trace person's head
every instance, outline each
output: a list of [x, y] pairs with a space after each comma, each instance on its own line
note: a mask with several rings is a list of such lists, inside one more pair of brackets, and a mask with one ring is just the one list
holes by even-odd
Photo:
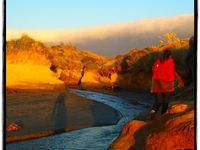
[[163, 51], [161, 61], [162, 63], [170, 58], [171, 54], [171, 50], [169, 49], [167, 49]]

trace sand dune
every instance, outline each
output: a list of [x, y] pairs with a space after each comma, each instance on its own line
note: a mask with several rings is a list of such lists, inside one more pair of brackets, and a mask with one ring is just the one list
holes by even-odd
[[57, 88], [64, 87], [64, 86], [63, 82], [56, 78], [52, 71], [50, 70], [48, 66], [44, 65], [25, 64], [7, 64], [6, 67], [6, 86], [9, 88], [31, 89], [52, 89]]

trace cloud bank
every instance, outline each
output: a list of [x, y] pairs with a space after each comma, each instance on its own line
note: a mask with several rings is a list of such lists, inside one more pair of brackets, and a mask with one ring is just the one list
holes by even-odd
[[134, 22], [113, 24], [101, 26], [84, 28], [77, 29], [55, 30], [25, 30], [7, 29], [6, 35], [8, 40], [20, 37], [24, 33], [25, 33], [36, 39], [49, 44], [57, 44], [61, 42], [71, 42], [75, 44], [79, 49], [83, 49], [92, 51], [99, 54], [109, 56], [114, 56], [128, 52], [131, 48], [140, 48], [151, 45], [159, 45], [159, 37], [164, 34], [168, 32], [175, 32], [178, 37], [182, 38], [191, 37], [194, 33], [194, 18], [193, 14], [182, 14], [172, 17], [159, 17], [139, 20]]

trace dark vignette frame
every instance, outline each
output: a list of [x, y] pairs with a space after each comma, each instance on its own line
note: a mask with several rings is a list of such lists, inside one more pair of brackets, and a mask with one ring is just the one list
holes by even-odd
[[6, 98], [6, 0], [2, 0], [3, 4], [3, 36], [2, 40], [3, 46], [2, 51], [3, 49], [3, 71], [2, 76], [3, 74], [3, 79], [2, 84], [3, 82], [2, 88], [3, 94], [2, 101], [3, 99], [2, 104], [2, 117], [3, 121], [2, 119], [3, 131], [2, 129], [3, 134], [2, 143], [3, 141], [2, 145], [2, 149], [6, 149], [6, 131], [5, 133], [6, 127], [6, 120], [5, 122], [6, 114], [6, 102], [5, 104]]
[[194, 144], [194, 148], [197, 149], [197, 52], [198, 48], [197, 50], [198, 33], [198, 0], [194, 0], [194, 50], [195, 48], [194, 56], [195, 60], [194, 65], [195, 63], [194, 68], [195, 66], [194, 70], [195, 76], [194, 74], [195, 78], [195, 82], [194, 83], [195, 87], [194, 96], [195, 94], [194, 106], [195, 110], [194, 117], [195, 121], [194, 119], [195, 127], [195, 134], [194, 132], [195, 137]]
[[[2, 149], [6, 149], [6, 120], [5, 122], [6, 114], [6, 102], [5, 104], [6, 98], [6, 0], [2, 0], [3, 2], [3, 19], [2, 23], [3, 27], [3, 34], [2, 43], [3, 43], [2, 47], [3, 59], [2, 57], [3, 71], [2, 73], [3, 77], [3, 82], [2, 89], [3, 93], [2, 98], [2, 120], [3, 118], [2, 122], [3, 128], [2, 133], [3, 131], [2, 140]], [[198, 32], [198, 0], [194, 0], [194, 50], [195, 48], [194, 54], [195, 60], [194, 64], [195, 82], [194, 81], [195, 89], [194, 93], [195, 95], [194, 105], [195, 111], [194, 115], [195, 121], [194, 119], [195, 125], [195, 139], [194, 148], [197, 149], [197, 50]]]

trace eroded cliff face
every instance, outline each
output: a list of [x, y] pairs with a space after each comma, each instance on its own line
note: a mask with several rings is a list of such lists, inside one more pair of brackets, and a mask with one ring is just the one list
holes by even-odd
[[[183, 95], [178, 97], [182, 99], [177, 99], [170, 104], [171, 105], [168, 110], [164, 115], [159, 116], [152, 120], [145, 119], [144, 114], [139, 116], [134, 120], [131, 121], [124, 126], [118, 138], [110, 145], [109, 149], [112, 150], [153, 150], [157, 149], [162, 150], [166, 150], [189, 149], [194, 149], [195, 143], [195, 137], [194, 110], [194, 102], [191, 94], [187, 95], [181, 94]], [[190, 90], [186, 90], [186, 92], [195, 92]], [[187, 98], [183, 102], [183, 98]]]

